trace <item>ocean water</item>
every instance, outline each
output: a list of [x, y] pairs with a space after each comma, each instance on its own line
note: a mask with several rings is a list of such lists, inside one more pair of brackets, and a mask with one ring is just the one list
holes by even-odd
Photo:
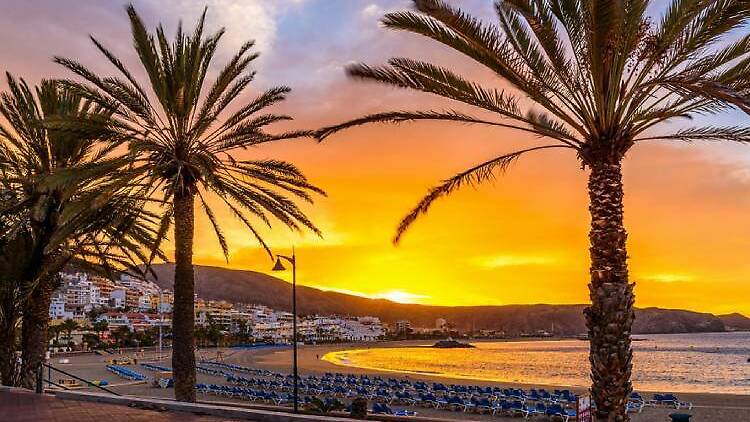
[[[502, 382], [513, 382], [540, 385], [588, 386], [588, 342], [579, 340], [562, 340], [558, 341], [478, 342], [475, 349], [437, 349], [420, 347], [396, 348], [374, 348], [351, 350], [328, 353], [323, 359], [339, 365], [398, 372]], [[700, 392], [750, 394], [750, 332], [720, 333], [634, 336], [634, 355], [633, 384], [636, 389], [645, 391]]]

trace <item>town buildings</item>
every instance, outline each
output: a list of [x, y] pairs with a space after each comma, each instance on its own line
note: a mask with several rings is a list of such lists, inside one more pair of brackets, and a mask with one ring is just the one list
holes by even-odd
[[[110, 332], [126, 327], [132, 331], [141, 331], [160, 327], [171, 327], [171, 315], [173, 300], [172, 292], [161, 289], [154, 283], [125, 275], [114, 281], [84, 273], [61, 273], [62, 284], [53, 295], [49, 312], [50, 318], [59, 322], [65, 319], [80, 320], [84, 325], [99, 321], [107, 322]], [[255, 304], [235, 304], [223, 301], [211, 301], [195, 297], [195, 326], [217, 328], [224, 334], [240, 335], [250, 341], [276, 343], [291, 343], [293, 336], [293, 317], [291, 313]], [[378, 318], [369, 316], [359, 317], [328, 315], [310, 315], [298, 317], [298, 339], [307, 343], [367, 341], [375, 341], [385, 336], [385, 328]]]

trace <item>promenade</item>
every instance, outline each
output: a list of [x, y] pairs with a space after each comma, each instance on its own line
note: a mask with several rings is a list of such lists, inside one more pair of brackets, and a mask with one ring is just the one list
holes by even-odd
[[101, 422], [105, 421], [130, 422], [228, 422], [237, 420], [195, 415], [183, 412], [163, 412], [152, 410], [141, 409], [124, 406], [72, 400], [62, 400], [50, 395], [40, 395], [20, 390], [8, 391], [0, 390], [0, 422]]

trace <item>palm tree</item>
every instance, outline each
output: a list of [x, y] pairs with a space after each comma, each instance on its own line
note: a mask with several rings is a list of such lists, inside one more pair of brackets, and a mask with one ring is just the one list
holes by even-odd
[[132, 337], [132, 332], [128, 326], [121, 326], [111, 332], [111, 334], [115, 342], [114, 344], [119, 347], [126, 347], [128, 339]]
[[60, 325], [60, 329], [64, 332], [66, 333], [66, 337], [69, 342], [72, 340], [72, 332], [77, 329], [79, 328], [79, 324], [75, 321], [71, 319], [65, 319]]
[[229, 114], [228, 109], [248, 87], [254, 75], [248, 68], [258, 55], [250, 52], [254, 42], [244, 44], [209, 86], [203, 86], [224, 30], [204, 37], [205, 9], [192, 34], [184, 33], [180, 24], [174, 41], [170, 44], [161, 26], [151, 35], [132, 5], [127, 7], [135, 49], [148, 79], [149, 93], [120, 60], [93, 37], [93, 43], [119, 73], [121, 77], [100, 77], [76, 61], [58, 57], [54, 59], [88, 82], [84, 84], [68, 80], [65, 85], [110, 110], [118, 123], [110, 127], [113, 139], [128, 139], [132, 157], [133, 179], [152, 189], [153, 195], [163, 206], [163, 217], [159, 226], [160, 240], [164, 238], [174, 221], [175, 263], [173, 324], [173, 365], [176, 399], [184, 401], [195, 401], [194, 304], [194, 276], [192, 264], [194, 225], [194, 206], [197, 199], [212, 225], [224, 254], [228, 261], [228, 245], [208, 200], [208, 195], [213, 194], [248, 228], [262, 246], [271, 254], [250, 218], [254, 217], [270, 227], [271, 217], [296, 230], [305, 228], [321, 233], [286, 194], [312, 203], [311, 192], [323, 194], [292, 164], [275, 160], [240, 160], [232, 157], [238, 150], [272, 141], [300, 137], [310, 132], [290, 132], [273, 135], [264, 130], [269, 124], [291, 119], [288, 115], [260, 114], [267, 107], [282, 101], [290, 90], [286, 87], [271, 88]]
[[[109, 112], [46, 79], [34, 90], [23, 81], [7, 75], [9, 91], [0, 95], [0, 115], [7, 121], [7, 126], [0, 125], [0, 217], [4, 229], [0, 234], [0, 246], [3, 260], [13, 263], [13, 274], [6, 273], [2, 282], [8, 286], [15, 285], [16, 298], [14, 304], [22, 314], [21, 346], [22, 354], [21, 382], [27, 387], [34, 387], [36, 368], [42, 360], [46, 347], [49, 306], [52, 292], [56, 285], [58, 272], [68, 263], [75, 262], [79, 267], [110, 273], [113, 268], [134, 268], [135, 261], [146, 258], [148, 249], [153, 248], [156, 220], [150, 221], [151, 215], [142, 210], [143, 201], [122, 172], [126, 161], [112, 154], [115, 143], [103, 145], [98, 142], [98, 131], [109, 124]], [[45, 127], [53, 118], [72, 117], [90, 122], [88, 128], [74, 133]]]
[[56, 344], [59, 344], [59, 336], [62, 331], [62, 325], [60, 324], [56, 324], [58, 325], [53, 325], [49, 326], [48, 331], [48, 333], [52, 335], [54, 338]]
[[621, 163], [630, 148], [643, 142], [661, 140], [750, 142], [750, 127], [726, 126], [702, 126], [656, 132], [659, 124], [699, 114], [718, 113], [735, 107], [750, 113], [750, 35], [724, 46], [721, 41], [733, 30], [747, 24], [750, 10], [747, 0], [673, 0], [659, 22], [653, 25], [646, 13], [648, 0], [603, 1], [599, 0], [506, 0], [494, 2], [498, 25], [489, 25], [440, 0], [413, 0], [413, 10], [388, 13], [381, 21], [386, 28], [419, 34], [459, 52], [493, 72], [511, 87], [506, 90], [475, 83], [444, 67], [427, 62], [405, 58], [392, 58], [386, 66], [351, 65], [346, 71], [353, 77], [437, 95], [461, 103], [461, 110], [396, 111], [373, 114], [317, 131], [320, 140], [338, 131], [365, 123], [435, 120], [513, 129], [534, 135], [545, 142], [489, 159], [452, 177], [433, 188], [400, 222], [393, 242], [397, 242], [418, 217], [426, 213], [434, 201], [463, 186], [481, 183], [506, 169], [523, 154], [542, 151], [568, 151], [575, 154], [584, 169], [589, 169], [590, 228], [590, 304], [585, 313], [590, 339], [592, 394], [598, 406], [598, 417], [607, 420], [629, 420], [624, 408], [631, 389], [631, 348], [630, 331], [633, 320], [634, 286], [629, 282], [623, 213]]
[[101, 334], [109, 329], [109, 325], [107, 321], [105, 320], [95, 321], [91, 326], [92, 330], [96, 333], [96, 336], [99, 342], [101, 342]]
[[[27, 253], [33, 241], [31, 234], [28, 230], [22, 230], [11, 238], [5, 237], [0, 237], [0, 384], [8, 386], [16, 385], [18, 372], [16, 354], [19, 322], [21, 318], [23, 307], [23, 302], [28, 290], [29, 285], [20, 281], [23, 271], [29, 264], [29, 257]], [[0, 233], [5, 233], [8, 227], [12, 226], [12, 221], [0, 215]]]

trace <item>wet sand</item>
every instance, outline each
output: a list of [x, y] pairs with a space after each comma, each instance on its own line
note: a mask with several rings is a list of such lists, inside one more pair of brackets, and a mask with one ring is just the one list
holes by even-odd
[[[549, 385], [531, 385], [515, 383], [502, 383], [452, 378], [427, 374], [407, 374], [337, 365], [320, 359], [328, 352], [377, 347], [407, 347], [424, 344], [424, 340], [401, 342], [299, 346], [299, 370], [302, 375], [322, 374], [328, 372], [378, 375], [386, 377], [435, 382], [526, 388], [540, 387], [551, 389], [569, 387]], [[677, 412], [693, 414], [692, 422], [721, 422], [750, 421], [750, 396], [744, 395], [693, 393], [679, 393], [680, 400], [692, 402], [694, 406], [690, 411], [682, 410]], [[156, 388], [144, 383], [135, 383], [120, 379], [104, 369], [106, 359], [112, 359], [112, 355], [99, 356], [89, 354], [70, 357], [70, 364], [58, 364], [56, 358], [50, 363], [87, 379], [105, 379], [111, 382], [113, 390], [123, 394], [158, 397], [172, 397], [173, 390]], [[274, 371], [291, 373], [292, 347], [252, 350], [239, 350], [219, 349], [225, 362]], [[426, 408], [413, 408], [422, 416], [464, 420], [520, 420], [515, 418], [457, 412]], [[632, 420], [639, 422], [661, 422], [670, 420], [667, 415], [676, 411], [671, 408], [656, 408], [646, 407], [641, 414], [631, 414]], [[223, 378], [198, 373], [198, 383], [224, 383]], [[212, 359], [217, 358], [217, 349], [205, 349], [198, 352], [199, 358]], [[232, 401], [225, 397], [199, 396], [200, 400]], [[153, 362], [155, 354], [146, 354], [139, 362]], [[138, 367], [139, 372], [152, 376], [153, 372]], [[167, 358], [159, 362], [165, 366], [172, 366]], [[641, 391], [645, 397], [650, 397], [653, 392]], [[580, 393], [581, 389], [569, 388]], [[395, 408], [403, 408], [395, 404]], [[53, 379], [60, 378], [53, 375]]]

